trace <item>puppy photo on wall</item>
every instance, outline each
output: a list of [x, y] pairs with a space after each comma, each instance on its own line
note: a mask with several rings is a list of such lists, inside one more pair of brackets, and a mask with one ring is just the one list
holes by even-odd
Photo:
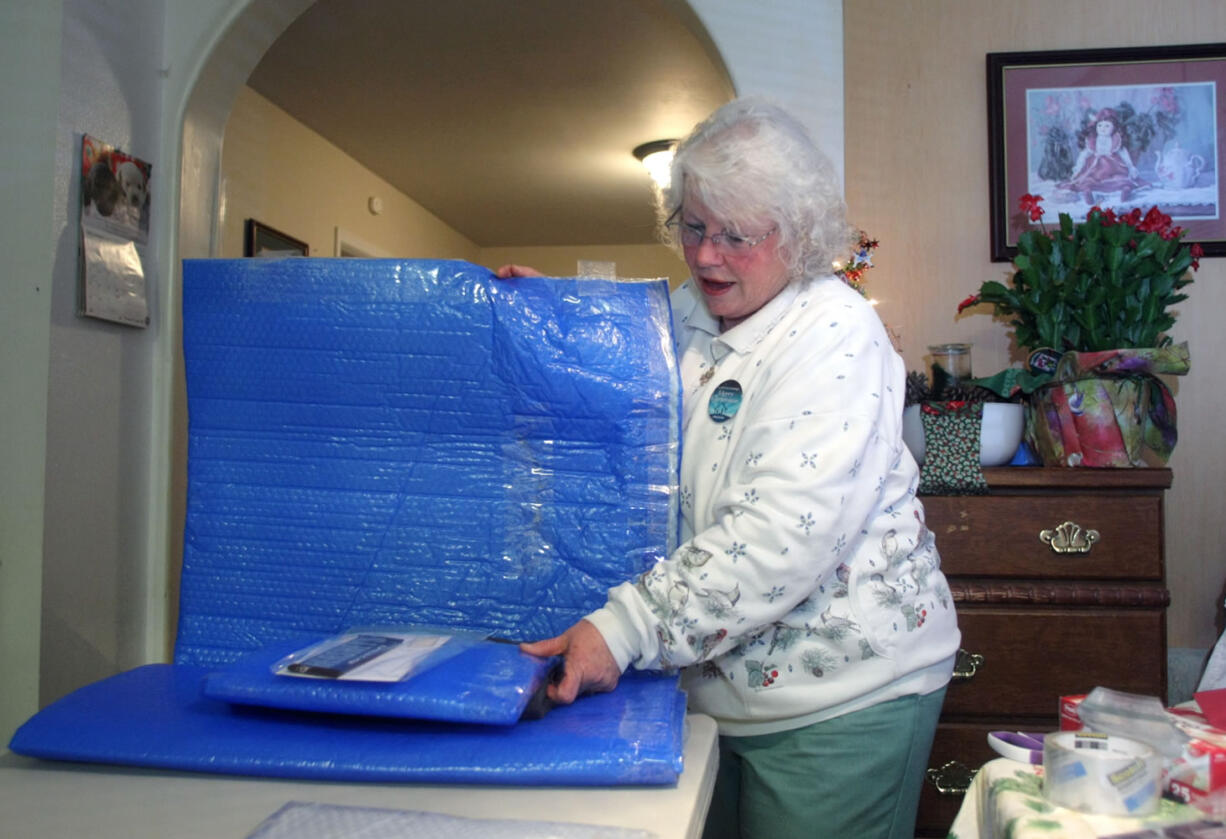
[[142, 243], [148, 240], [151, 165], [85, 133], [82, 140], [81, 190], [82, 200], [82, 224], [86, 229], [100, 230]]
[[142, 209], [146, 207], [147, 195], [147, 180], [143, 170], [131, 159], [121, 162], [116, 170], [123, 207], [130, 219], [134, 221], [139, 225]]

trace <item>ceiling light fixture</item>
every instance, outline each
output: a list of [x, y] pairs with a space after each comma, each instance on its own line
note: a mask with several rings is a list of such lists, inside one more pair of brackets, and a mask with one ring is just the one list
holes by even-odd
[[651, 141], [640, 145], [633, 150], [633, 156], [642, 163], [659, 189], [665, 189], [670, 183], [670, 166], [677, 140], [666, 139]]

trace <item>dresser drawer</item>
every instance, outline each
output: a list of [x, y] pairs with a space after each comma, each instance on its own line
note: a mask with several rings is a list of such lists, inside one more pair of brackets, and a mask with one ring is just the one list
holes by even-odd
[[960, 605], [958, 612], [963, 651], [983, 658], [971, 676], [950, 683], [945, 700], [943, 714], [966, 716], [1034, 716], [1050, 718], [1053, 729], [1058, 715], [1058, 699], [1061, 695], [1086, 693], [1098, 686], [1165, 699], [1165, 617], [1162, 609], [1026, 609]]
[[[1096, 495], [1085, 492], [1060, 495], [923, 496], [927, 526], [934, 532], [944, 574], [983, 577], [1028, 577], [1044, 579], [1113, 579], [1162, 580], [1162, 498], [1157, 495], [1136, 494]], [[1088, 530], [1098, 532], [1083, 553], [1079, 551]], [[1059, 552], [1053, 546], [1068, 548], [1069, 552]]]
[[[1165, 611], [1171, 597], [1164, 584], [1162, 494], [1173, 482], [1170, 469], [1099, 469], [1043, 467], [984, 468], [989, 494], [976, 496], [922, 496], [927, 523], [935, 536], [963, 635], [955, 678], [948, 687], [928, 766], [948, 790], [996, 755], [987, 744], [987, 732], [998, 729], [1048, 731], [1057, 729], [1059, 696], [1086, 693], [1098, 686], [1166, 699]], [[921, 837], [945, 837], [965, 797], [958, 792], [941, 793], [930, 780], [923, 785], [916, 832]]]
[[962, 771], [973, 772], [984, 763], [999, 756], [987, 744], [988, 732], [1005, 726], [989, 724], [942, 723], [938, 727], [928, 763], [929, 769], [922, 789], [916, 828], [917, 835], [945, 837], [964, 799], [964, 794], [950, 789], [948, 784], [959, 780], [958, 776]]

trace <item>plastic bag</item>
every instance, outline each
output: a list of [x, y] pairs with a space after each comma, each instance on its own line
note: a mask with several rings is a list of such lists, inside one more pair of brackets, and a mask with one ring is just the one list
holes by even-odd
[[1173, 723], [1159, 698], [1095, 687], [1077, 708], [1078, 714], [1085, 726], [1094, 731], [1123, 737], [1145, 743], [1166, 758], [1179, 758], [1190, 738]]
[[377, 627], [350, 630], [327, 638], [281, 658], [271, 667], [275, 675], [374, 682], [396, 682], [406, 680], [458, 654], [486, 637], [480, 633], [447, 629], [416, 627], [383, 628]]

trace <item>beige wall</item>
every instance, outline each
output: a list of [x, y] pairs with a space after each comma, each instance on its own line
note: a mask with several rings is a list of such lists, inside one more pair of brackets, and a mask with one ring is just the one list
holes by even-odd
[[[986, 280], [1006, 277], [1008, 265], [989, 261], [985, 53], [1226, 41], [1226, 4], [1219, 0], [1183, 0], [1158, 6], [1145, 0], [1029, 0], [1025, 3], [964, 0], [845, 0], [845, 101], [847, 198], [854, 219], [881, 242], [866, 282], [884, 320], [899, 331], [908, 369], [924, 369], [926, 344], [950, 341], [972, 341], [975, 372], [984, 376], [1021, 359], [1009, 354], [1007, 326], [982, 313], [955, 318], [956, 305]], [[1214, 622], [1226, 578], [1226, 522], [1222, 486], [1226, 462], [1219, 426], [1226, 404], [1221, 361], [1226, 349], [1221, 313], [1226, 311], [1226, 258], [1204, 259], [1172, 335], [1191, 344], [1192, 373], [1176, 380], [1180, 440], [1171, 462], [1175, 483], [1167, 498], [1166, 548], [1172, 603], [1168, 620], [1168, 640], [1171, 647], [1208, 648], [1216, 637]]]
[[576, 273], [578, 260], [615, 262], [617, 276], [624, 278], [669, 278], [674, 288], [688, 277], [688, 270], [683, 260], [672, 250], [662, 245], [591, 245], [587, 246], [524, 247], [520, 248], [484, 248], [481, 252], [483, 263], [493, 268], [508, 263], [527, 264], [551, 276], [570, 276]]
[[[494, 267], [511, 262], [529, 265], [554, 276], [575, 275], [578, 260], [613, 261], [622, 277], [669, 277], [677, 284], [686, 277], [685, 265], [671, 250], [659, 245], [609, 245], [558, 247], [481, 248], [252, 89], [242, 87], [226, 127], [222, 160], [222, 257], [242, 257], [245, 219], [252, 218], [308, 243], [311, 256], [334, 256], [338, 228], [344, 240], [371, 256], [465, 260]], [[382, 213], [371, 214], [368, 203], [372, 195], [382, 199]]]
[[[361, 241], [398, 257], [477, 260], [477, 246], [324, 139], [249, 88], [242, 87], [227, 124], [222, 150], [222, 257], [243, 256], [243, 227], [248, 216], [307, 243], [312, 256], [333, 256], [337, 227]], [[379, 215], [372, 214], [368, 208], [369, 197], [380, 196], [384, 207]]]

